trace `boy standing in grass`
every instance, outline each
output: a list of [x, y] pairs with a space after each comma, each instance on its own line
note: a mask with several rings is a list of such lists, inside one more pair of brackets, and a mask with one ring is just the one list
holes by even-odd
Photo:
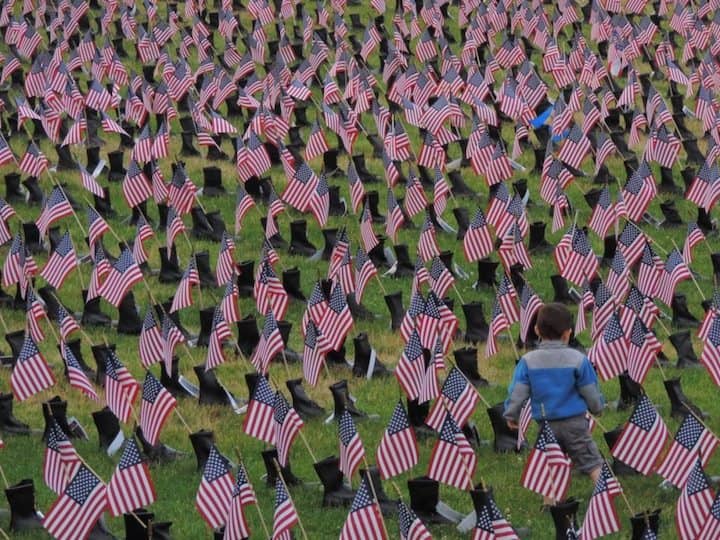
[[[517, 428], [521, 409], [527, 398], [531, 398], [532, 416], [537, 421], [547, 421], [562, 448], [566, 451], [576, 468], [581, 472], [590, 476], [593, 482], [597, 482], [603, 461], [596, 444], [591, 436], [586, 415], [588, 410], [594, 415], [600, 415], [604, 406], [604, 399], [599, 389], [596, 373], [587, 357], [582, 353], [568, 346], [573, 324], [572, 314], [563, 304], [551, 303], [543, 306], [538, 312], [535, 330], [541, 340], [537, 349], [527, 353], [518, 361], [509, 390], [509, 396], [505, 403], [504, 417], [511, 428]], [[544, 501], [549, 505], [556, 501]]]

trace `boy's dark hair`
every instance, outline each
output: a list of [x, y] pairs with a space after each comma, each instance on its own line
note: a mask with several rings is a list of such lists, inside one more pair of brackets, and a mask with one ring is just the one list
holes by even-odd
[[573, 327], [573, 318], [571, 313], [564, 304], [557, 303], [550, 303], [542, 306], [539, 311], [537, 316], [536, 325], [539, 336], [544, 339], [553, 340], [561, 339], [562, 335]]

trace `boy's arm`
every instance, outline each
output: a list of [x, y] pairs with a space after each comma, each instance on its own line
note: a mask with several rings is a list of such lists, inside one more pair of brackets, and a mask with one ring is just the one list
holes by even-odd
[[604, 398], [599, 388], [597, 376], [594, 369], [586, 356], [578, 369], [576, 384], [578, 391], [585, 401], [589, 410], [593, 415], [597, 415], [601, 414], [604, 408], [605, 404]]
[[505, 402], [505, 406], [503, 416], [507, 419], [517, 422], [524, 402], [530, 395], [530, 389], [529, 378], [526, 361], [521, 357], [515, 369], [512, 381], [508, 390], [508, 397]]

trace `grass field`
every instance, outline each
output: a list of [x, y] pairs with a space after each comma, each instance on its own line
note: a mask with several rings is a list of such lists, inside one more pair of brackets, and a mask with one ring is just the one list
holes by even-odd
[[[162, 434], [162, 442], [189, 454], [184, 460], [151, 469], [159, 500], [150, 507], [158, 520], [172, 520], [173, 538], [208, 538], [209, 532], [193, 505], [200, 479], [185, 428], [173, 415]], [[530, 527], [533, 538], [553, 538], [551, 517], [539, 511], [540, 498], [519, 486], [525, 455], [496, 455], [489, 444], [479, 448], [476, 479], [494, 487], [497, 502], [515, 527]], [[220, 451], [235, 461], [235, 449], [239, 449], [259, 498], [259, 507], [268, 525], [272, 522], [274, 495], [261, 478], [265, 472], [259, 455], [264, 445], [242, 433], [241, 419], [228, 408], [200, 406], [185, 398], [178, 407], [192, 430], [212, 429]], [[90, 441], [74, 441], [78, 452], [107, 482], [120, 455], [110, 458], [99, 450], [91, 413], [102, 408], [69, 387], [62, 374], [62, 365], [52, 333], [46, 328], [46, 340], [39, 345], [59, 381], [54, 388], [15, 406], [15, 415], [35, 428], [42, 429], [41, 402], [57, 394], [69, 401], [69, 415], [77, 417], [90, 433]], [[353, 378], [349, 369], [330, 366], [315, 388], [306, 388], [312, 397], [330, 411], [333, 403], [327, 386], [346, 377], [360, 408], [381, 418], [357, 423], [370, 462], [401, 390], [394, 378], [367, 381]], [[306, 483], [291, 492], [309, 539], [337, 537], [348, 510], [321, 508], [322, 493], [309, 453], [298, 438], [291, 452], [292, 471]], [[42, 482], [43, 443], [38, 434], [27, 437], [4, 437], [6, 447], [0, 454], [0, 463], [10, 484], [29, 477], [35, 480], [37, 507], [45, 512], [56, 497]], [[380, 287], [373, 280], [362, 303], [378, 316], [371, 322], [357, 321], [348, 341], [348, 359], [352, 360], [350, 337], [366, 331], [381, 360], [392, 367], [403, 350], [400, 337], [389, 330], [390, 320]], [[633, 512], [662, 507], [661, 537], [674, 538], [673, 514], [678, 491], [658, 489], [659, 476], [620, 478]], [[666, 367], [666, 377], [681, 376], [686, 395], [703, 410], [711, 412], [706, 424], [716, 433], [720, 428], [720, 407], [716, 401], [717, 391], [704, 369], [682, 371]], [[499, 355], [484, 360], [484, 345], [479, 346], [480, 371], [492, 384], [480, 392], [491, 405], [504, 399], [514, 364], [514, 353], [507, 340], [502, 340]], [[197, 186], [202, 185], [202, 167], [213, 164], [221, 168], [228, 196], [200, 199], [205, 209], [219, 211], [231, 231], [233, 222], [235, 174], [232, 161], [208, 162], [200, 158], [186, 158], [186, 170]], [[473, 279], [458, 281], [454, 312], [462, 319], [461, 302], [482, 301], [488, 317], [494, 294], [491, 288], [472, 289], [476, 266], [466, 263], [454, 234], [437, 233], [441, 249], [452, 249], [456, 261]], [[140, 381], [143, 375], [137, 352], [137, 338], [88, 328], [89, 339], [83, 339], [84, 358], [92, 364], [90, 346], [105, 341], [116, 343], [119, 357]], [[310, 421], [303, 430], [317, 459], [338, 453], [336, 424]], [[236, 259], [258, 259], [263, 235], [257, 212], [250, 212], [236, 241]], [[557, 271], [550, 253], [533, 254], [533, 266], [524, 275], [544, 301], [553, 300], [549, 276]], [[327, 273], [327, 262], [311, 262], [280, 250], [279, 270], [296, 266], [302, 270], [302, 289], [308, 296], [315, 281]], [[692, 267], [705, 296], [711, 296], [713, 286], [709, 252], [718, 250], [717, 233], [711, 234], [706, 245], [697, 246]], [[527, 178], [533, 204], [528, 207], [530, 221], [549, 220], [548, 209], [539, 198], [539, 176], [532, 171], [533, 153], [528, 146], [519, 160], [529, 171], [514, 176]], [[227, 351], [227, 362], [217, 370], [218, 378], [236, 395], [248, 398], [243, 375], [253, 369]], [[486, 208], [488, 190], [484, 180], [465, 167], [462, 175], [478, 196], [451, 200], [444, 219], [454, 224], [450, 209], [455, 206]], [[81, 284], [87, 284], [91, 270], [86, 264], [69, 278], [60, 291], [62, 303], [78, 312], [82, 311]], [[674, 433], [679, 423], [669, 417], [670, 406], [659, 370], [653, 368], [644, 387]], [[102, 175], [99, 180], [109, 187], [118, 218], [109, 222], [120, 237], [130, 240], [136, 232], [125, 219], [128, 215], [119, 183], [108, 183]], [[217, 304], [222, 289], [193, 291], [195, 305], [181, 313], [183, 325], [195, 332], [199, 329], [198, 309]], [[589, 222], [590, 210], [581, 197], [591, 186], [591, 178], [578, 178], [568, 190], [579, 225]], [[619, 397], [617, 380], [601, 385], [610, 406], [600, 420], [608, 430], [626, 421], [630, 412], [617, 412], [611, 402]], [[684, 241], [685, 227], [671, 229], [642, 226], [665, 250]], [[420, 441], [420, 464], [409, 474], [395, 479], [407, 502], [406, 478], [424, 475], [434, 440]], [[180, 372], [193, 381], [192, 367], [205, 361], [206, 348], [180, 351]], [[293, 301], [286, 318], [294, 324], [289, 347], [302, 352], [299, 324], [305, 305]], [[472, 509], [468, 494], [442, 486], [441, 499], [463, 513]], [[331, 217], [327, 227], [348, 227], [353, 253], [360, 243], [356, 216]], [[361, 135], [354, 151], [365, 154], [369, 170], [383, 179], [382, 160], [372, 158], [371, 144]], [[54, 174], [78, 202], [86, 199], [77, 173]], [[701, 317], [700, 293], [690, 280], [679, 285], [679, 291], [687, 295], [692, 313]], [[588, 479], [574, 475], [570, 494], [583, 500], [582, 515], [592, 489]], [[410, 279], [381, 278], [386, 292], [402, 291], [405, 306], [409, 302]], [[154, 298], [163, 301], [173, 296], [175, 287], [159, 283], [156, 276], [147, 276]], [[72, 218], [65, 218], [59, 226], [69, 229], [78, 252], [85, 253], [84, 235]], [[2, 317], [10, 332], [24, 327], [24, 312], [3, 309]], [[483, 406], [472, 415], [482, 437], [491, 443], [492, 432]], [[290, 208], [278, 218], [282, 235], [289, 240], [289, 222], [302, 216]], [[40, 208], [17, 203], [14, 207], [23, 221], [36, 220]], [[321, 230], [307, 215], [309, 240], [320, 248], [324, 244]], [[695, 220], [695, 206], [679, 197], [677, 204], [684, 221]], [[627, 537], [629, 509], [620, 497], [615, 504], [625, 528], [617, 537]], [[143, 285], [134, 288], [140, 314], [152, 303]], [[219, 245], [195, 239], [195, 251], [209, 250], [213, 268]], [[610, 171], [624, 184], [625, 176], [621, 159], [616, 155], [609, 160]], [[23, 156], [28, 139], [20, 134], [9, 139], [16, 156]], [[408, 244], [413, 254], [418, 230], [401, 230], [398, 242]], [[259, 517], [252, 508], [247, 517], [255, 538], [263, 535]], [[436, 538], [461, 538], [451, 526], [431, 528]], [[118, 147], [119, 137], [103, 134], [102, 156]], [[186, 266], [191, 249], [181, 238], [177, 243], [181, 269]], [[281, 166], [273, 166], [272, 178], [279, 194], [286, 183]], [[655, 328], [670, 360], [677, 357], [662, 328]], [[271, 370], [273, 379], [282, 383], [288, 378], [284, 366], [275, 363]], [[160, 267], [155, 240], [148, 242], [151, 268]], [[241, 316], [256, 312], [253, 299], [240, 299]], [[124, 534], [122, 520], [106, 517], [110, 528], [118, 535]], [[0, 391], [9, 392], [10, 371], [0, 371]], [[391, 538], [398, 538], [397, 521], [393, 518], [385, 520]], [[512, 144], [513, 126], [505, 124], [501, 133], [507, 145]], [[367, 22], [372, 14], [367, 6], [350, 8]], [[659, 205], [667, 196], [659, 195], [650, 207], [650, 213], [660, 217]], [[720, 472], [718, 457], [711, 460], [706, 471], [711, 475]], [[378, 189], [383, 213], [386, 190], [382, 183], [365, 189]], [[104, 244], [112, 254], [118, 254], [115, 240], [106, 235]], [[56, 153], [46, 139], [39, 146], [53, 160]], [[596, 253], [602, 254], [602, 239], [589, 235]], [[342, 196], [349, 200], [347, 181], [337, 177]], [[180, 137], [172, 137], [171, 155], [179, 155]], [[608, 452], [599, 427], [594, 435], [606, 456]], [[171, 178], [170, 159], [159, 163], [167, 179]], [[419, 142], [416, 130], [406, 125], [417, 153]], [[683, 154], [675, 169], [677, 185], [681, 185]], [[52, 189], [49, 175], [39, 179], [46, 194]], [[302, 377], [301, 365], [289, 365], [290, 376]], [[547, 240], [554, 245], [563, 233], [551, 234], [548, 224]], [[700, 132], [699, 121], [687, 120], [689, 129]], [[347, 171], [348, 155], [339, 157], [340, 168]], [[115, 310], [103, 301], [103, 310], [117, 319]], [[78, 147], [72, 150], [84, 164], [84, 151]], [[323, 162], [319, 158], [310, 164], [319, 173]], [[363, 116], [364, 126], [373, 126], [370, 113]], [[457, 145], [451, 145], [451, 159], [459, 157]], [[225, 139], [222, 149], [231, 154], [231, 142]], [[659, 91], [666, 91], [665, 80], [655, 82]], [[156, 208], [150, 203], [150, 217], [157, 221]], [[47, 258], [41, 254], [36, 259], [41, 269]], [[587, 332], [578, 338], [589, 348]], [[394, 489], [386, 482], [385, 491], [393, 497]], [[178, 121], [173, 122], [173, 135], [180, 132]], [[588, 159], [582, 168], [588, 172], [593, 166]], [[452, 26], [452, 33], [460, 42], [460, 32]], [[311, 105], [308, 115], [311, 122], [316, 114]], [[247, 27], [248, 14], [244, 11], [240, 16]], [[20, 227], [18, 220], [12, 222], [13, 233]], [[540, 56], [536, 50], [533, 58], [540, 67]], [[125, 40], [125, 49], [132, 50], [132, 42]], [[0, 257], [7, 255], [7, 245], [0, 250]], [[377, 68], [377, 58], [372, 58], [370, 67]], [[78, 214], [85, 227], [84, 209]], [[395, 195], [402, 196], [404, 188], [399, 186]], [[302, 137], [307, 137], [310, 128], [303, 128]], [[390, 28], [391, 14], [386, 14], [386, 23]], [[0, 174], [13, 172], [7, 165]], [[7, 531], [7, 518], [0, 525]], [[40, 533], [22, 537], [44, 537]], [[217, 37], [215, 47], [223, 49]], [[157, 239], [164, 246], [164, 234]], [[517, 324], [511, 332], [517, 338]], [[128, 435], [132, 426], [123, 426]], [[377, 234], [385, 229], [376, 225]]]

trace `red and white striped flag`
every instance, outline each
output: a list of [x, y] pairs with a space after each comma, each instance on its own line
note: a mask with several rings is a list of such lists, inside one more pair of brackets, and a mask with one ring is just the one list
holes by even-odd
[[140, 428], [142, 429], [143, 437], [152, 445], [158, 444], [159, 434], [168, 418], [177, 405], [177, 401], [173, 396], [150, 371], [147, 371], [142, 390], [140, 413]]
[[400, 399], [395, 408], [379, 445], [376, 456], [377, 467], [383, 479], [391, 478], [411, 469], [418, 463], [418, 449], [414, 431], [411, 426], [405, 409]]
[[605, 461], [604, 463], [590, 499], [580, 532], [580, 537], [584, 539], [594, 539], [611, 534], [620, 530], [620, 521], [614, 506], [614, 498], [622, 492], [622, 488]]
[[147, 465], [141, 456], [140, 450], [133, 436], [125, 440], [125, 446], [120, 460], [107, 486], [107, 494], [110, 512], [115, 517], [153, 503], [156, 499], [155, 489]]
[[234, 480], [231, 473], [231, 466], [227, 458], [220, 453], [214, 444], [210, 450], [203, 472], [200, 484], [196, 493], [195, 504], [198, 511], [209, 527], [214, 529], [225, 524], [228, 517], [234, 484]]
[[463, 490], [469, 490], [473, 488], [473, 478], [477, 463], [477, 458], [471, 446], [449, 412], [446, 413], [440, 429], [440, 436], [433, 449], [428, 467], [427, 476], [437, 481]]
[[43, 478], [46, 485], [54, 492], [59, 495], [63, 493], [70, 479], [74, 474], [81, 461], [72, 443], [54, 419], [50, 420], [50, 428], [47, 433], [47, 437], [43, 465]]

